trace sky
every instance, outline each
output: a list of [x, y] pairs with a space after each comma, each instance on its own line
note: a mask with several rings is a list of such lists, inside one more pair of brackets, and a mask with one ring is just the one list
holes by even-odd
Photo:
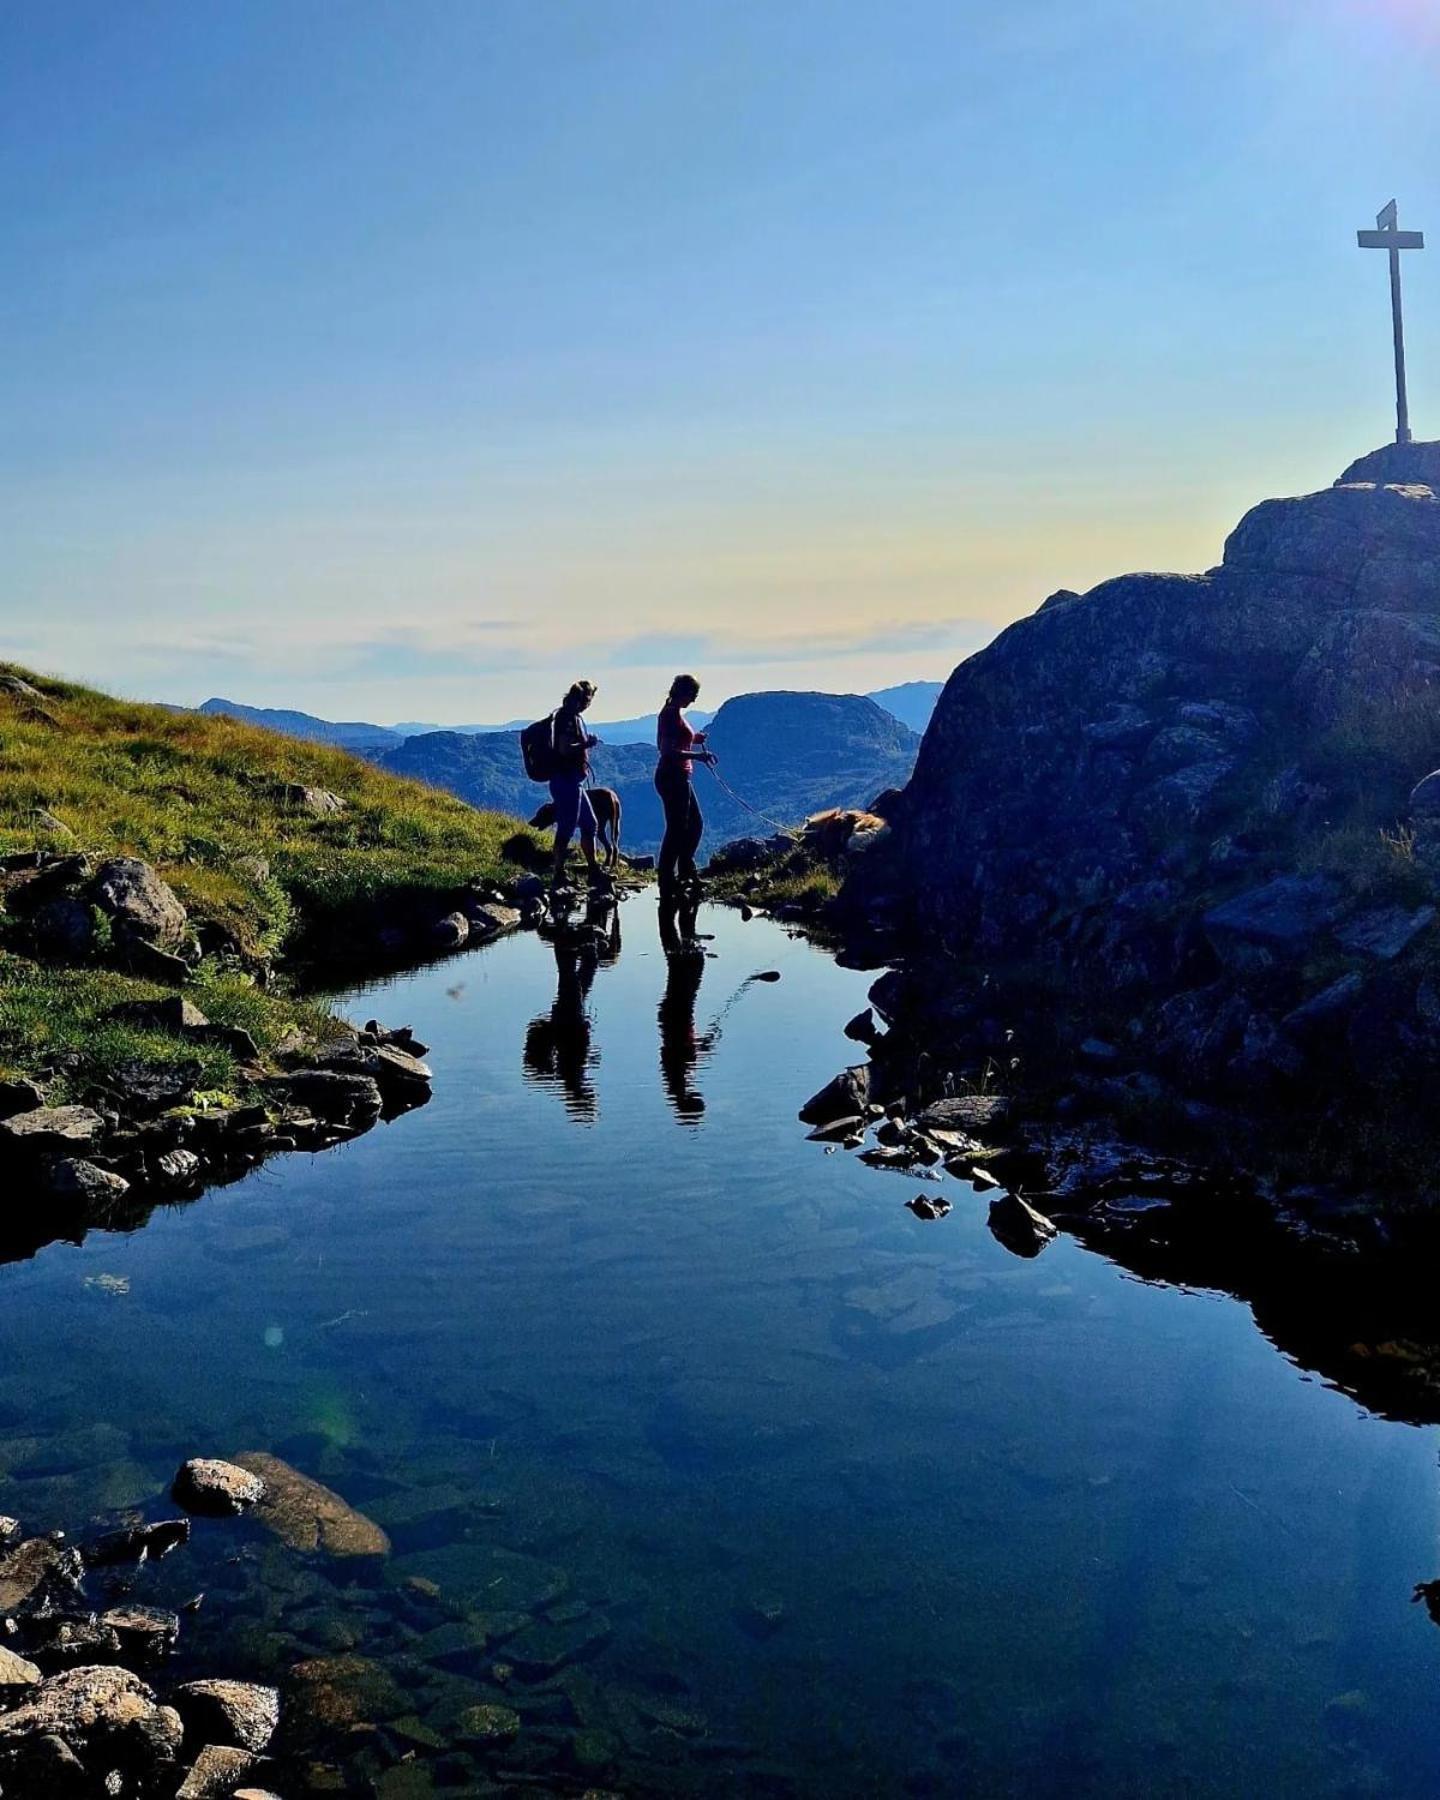
[[1391, 195], [1437, 251], [1405, 258], [1415, 434], [1440, 437], [1440, 8], [1431, 0], [985, 0], [151, 0], [19, 0], [0, 9], [0, 656], [130, 695], [192, 704], [212, 694], [342, 718], [471, 722], [539, 713], [579, 674], [598, 682], [600, 717], [652, 708], [680, 667], [701, 676], [705, 704], [767, 686], [863, 691], [948, 670], [1051, 592], [1138, 568], [1205, 569], [1249, 504], [1321, 486], [1394, 431], [1386, 259], [1354, 243]]

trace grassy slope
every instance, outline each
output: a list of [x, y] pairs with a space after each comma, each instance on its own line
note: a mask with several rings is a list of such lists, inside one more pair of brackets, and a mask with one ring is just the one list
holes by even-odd
[[[263, 992], [250, 980], [245, 964], [270, 954], [283, 971], [288, 950], [342, 927], [347, 913], [371, 901], [401, 894], [441, 897], [469, 880], [501, 876], [500, 844], [517, 828], [514, 819], [473, 810], [451, 796], [382, 772], [346, 754], [223, 719], [127, 702], [0, 664], [41, 692], [41, 703], [0, 691], [0, 854], [36, 848], [80, 848], [95, 857], [130, 854], [152, 863], [181, 897], [194, 923], [220, 926], [236, 948], [232, 956], [207, 958], [197, 974], [194, 999], [217, 1022], [245, 1025], [266, 1049], [294, 1024], [316, 1028], [321, 1017], [281, 989]], [[235, 1073], [227, 1054], [114, 1023], [104, 1016], [117, 1002], [162, 991], [102, 968], [54, 968], [6, 950], [0, 934], [0, 1069], [13, 1073], [45, 1068], [60, 1054], [80, 1052], [84, 1065], [60, 1075], [56, 1096], [103, 1090], [112, 1071], [127, 1059], [200, 1061], [207, 1086], [228, 1087]], [[320, 819], [284, 802], [281, 783], [323, 787], [345, 798], [345, 812]], [[35, 809], [44, 807], [75, 834], [63, 843], [41, 827]]]

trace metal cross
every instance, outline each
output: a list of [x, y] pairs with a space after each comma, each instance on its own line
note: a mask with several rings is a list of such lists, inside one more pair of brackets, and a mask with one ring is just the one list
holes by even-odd
[[1424, 248], [1423, 233], [1399, 230], [1397, 202], [1393, 200], [1377, 215], [1376, 230], [1360, 230], [1357, 234], [1359, 247], [1388, 250], [1389, 256], [1397, 404], [1397, 442], [1404, 444], [1412, 441], [1408, 412], [1401, 290], [1400, 251]]

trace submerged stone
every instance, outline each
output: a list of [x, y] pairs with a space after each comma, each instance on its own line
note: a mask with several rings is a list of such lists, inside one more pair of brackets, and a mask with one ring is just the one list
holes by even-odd
[[521, 1731], [520, 1715], [512, 1709], [501, 1704], [485, 1703], [467, 1708], [456, 1721], [456, 1736], [461, 1741], [489, 1746], [506, 1744], [514, 1741]]
[[254, 1511], [258, 1521], [293, 1549], [339, 1557], [385, 1556], [391, 1548], [386, 1532], [322, 1484], [300, 1473], [281, 1459], [267, 1452], [244, 1452], [234, 1459], [236, 1464], [261, 1480], [265, 1490]]

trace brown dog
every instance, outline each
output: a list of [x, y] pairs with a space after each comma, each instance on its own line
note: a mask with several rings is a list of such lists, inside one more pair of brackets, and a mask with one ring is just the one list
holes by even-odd
[[[594, 787], [586, 791], [596, 819], [597, 829], [597, 842], [602, 852], [602, 860], [606, 870], [613, 870], [619, 860], [622, 810], [620, 798], [615, 791], [604, 787]], [[553, 801], [546, 801], [529, 821], [532, 828], [546, 830], [553, 828], [555, 821], [555, 807]]]

